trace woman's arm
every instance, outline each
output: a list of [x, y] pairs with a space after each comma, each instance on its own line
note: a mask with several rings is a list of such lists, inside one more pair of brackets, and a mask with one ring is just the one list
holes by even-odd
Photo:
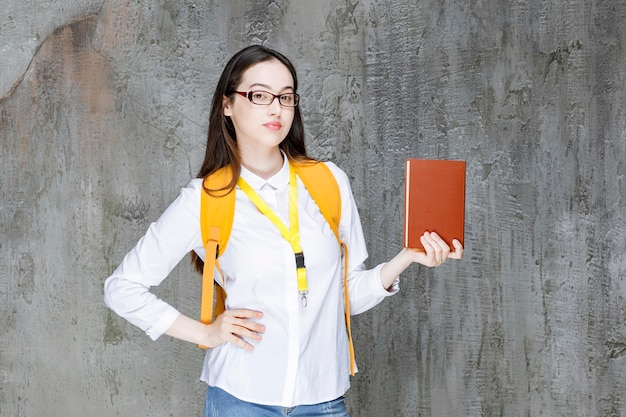
[[384, 288], [389, 289], [398, 276], [409, 266], [413, 263], [418, 263], [428, 267], [435, 267], [440, 265], [448, 259], [461, 259], [463, 255], [463, 247], [457, 239], [453, 240], [454, 251], [453, 252], [443, 239], [436, 232], [427, 232], [419, 238], [425, 250], [404, 248], [393, 258], [382, 267], [380, 273], [381, 282]]
[[117, 313], [142, 329], [153, 339], [165, 334], [176, 338], [212, 348], [226, 342], [230, 342], [244, 349], [253, 349], [244, 339], [260, 340], [260, 333], [264, 332], [264, 326], [252, 321], [263, 317], [261, 312], [243, 309], [229, 310], [218, 316], [213, 324], [207, 325], [183, 315], [176, 309], [150, 292], [150, 287], [158, 285], [166, 278], [174, 267], [189, 251], [199, 249], [202, 244], [200, 235], [199, 220], [200, 193], [201, 181], [192, 181], [181, 193], [177, 199], [167, 208], [157, 221], [151, 224], [148, 230], [138, 243], [125, 257], [121, 264], [107, 280], [105, 284], [105, 303]]
[[161, 284], [179, 262], [183, 258], [192, 250], [202, 250], [199, 223], [199, 212], [201, 180], [193, 180], [170, 205], [155, 222], [150, 225], [146, 233], [126, 255], [121, 263], [106, 281], [104, 287], [104, 303], [119, 315], [146, 332], [152, 339], [156, 339], [168, 329], [180, 314], [177, 309], [155, 295], [150, 289]]

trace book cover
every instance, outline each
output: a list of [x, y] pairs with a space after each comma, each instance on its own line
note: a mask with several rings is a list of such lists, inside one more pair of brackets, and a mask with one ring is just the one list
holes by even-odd
[[423, 249], [420, 238], [426, 231], [437, 232], [448, 245], [453, 249], [452, 240], [457, 239], [464, 244], [465, 190], [465, 179], [466, 165], [465, 161], [447, 160], [408, 159], [405, 164], [404, 247]]

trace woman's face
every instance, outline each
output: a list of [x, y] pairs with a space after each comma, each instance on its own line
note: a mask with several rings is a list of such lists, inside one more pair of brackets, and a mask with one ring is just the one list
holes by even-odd
[[[261, 151], [277, 147], [285, 138], [290, 130], [293, 121], [295, 108], [281, 106], [277, 97], [268, 105], [260, 105], [254, 104], [246, 97], [234, 93], [232, 98], [225, 97], [223, 110], [225, 116], [229, 116], [234, 126], [239, 150], [244, 153]], [[240, 83], [237, 87], [238, 92], [247, 92], [260, 90], [269, 92], [276, 95], [286, 93], [295, 93], [293, 78], [288, 68], [277, 60], [270, 60], [253, 65], [244, 72]]]

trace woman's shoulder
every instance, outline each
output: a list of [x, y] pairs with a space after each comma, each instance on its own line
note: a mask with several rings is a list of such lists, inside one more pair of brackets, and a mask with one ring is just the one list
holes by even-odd
[[203, 178], [194, 178], [188, 182], [185, 186], [181, 187], [178, 198], [174, 201], [185, 206], [189, 205], [194, 206], [198, 205], [199, 208], [201, 192], [203, 185]]
[[199, 190], [202, 188], [203, 178], [193, 178], [195, 179], [191, 179], [185, 187], [186, 188], [188, 188], [196, 190], [196, 189]]
[[181, 188], [181, 193], [185, 193], [197, 195], [199, 196], [203, 186], [203, 178], [194, 178], [189, 181], [185, 186]]
[[318, 160], [316, 162], [325, 164], [329, 169], [338, 182], [347, 182], [348, 180], [347, 174], [339, 167], [333, 162], [331, 161], [324, 161]]

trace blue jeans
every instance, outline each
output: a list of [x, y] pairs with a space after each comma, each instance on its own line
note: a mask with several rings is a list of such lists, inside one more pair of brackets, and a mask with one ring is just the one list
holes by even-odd
[[335, 417], [348, 417], [344, 402], [343, 396], [333, 401], [312, 405], [304, 405], [292, 407], [268, 406], [251, 403], [240, 400], [224, 391], [216, 387], [208, 386], [203, 417], [322, 417], [326, 416]]

